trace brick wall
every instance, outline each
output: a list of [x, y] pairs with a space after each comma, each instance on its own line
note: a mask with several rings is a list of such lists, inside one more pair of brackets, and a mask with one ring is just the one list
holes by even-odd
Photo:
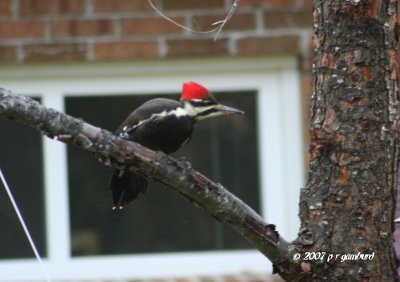
[[[213, 56], [298, 55], [302, 73], [301, 81], [305, 120], [309, 120], [309, 98], [311, 91], [311, 79], [310, 46], [312, 18], [312, 0], [240, 0], [237, 11], [214, 42], [214, 34], [204, 34], [190, 33], [163, 19], [154, 11], [146, 0], [0, 0], [0, 63], [17, 63], [44, 62], [126, 60], [197, 57]], [[212, 23], [224, 19], [234, 0], [152, 0], [160, 11], [180, 24], [196, 30], [208, 30], [214, 27]], [[308, 124], [304, 126], [305, 140], [308, 140]]]
[[[186, 31], [159, 17], [153, 10], [146, 0], [120, 0], [116, 1], [102, 0], [0, 0], [0, 63], [24, 63], [42, 61], [92, 61], [122, 59], [177, 57], [188, 56], [231, 56], [269, 54], [307, 54], [311, 32], [311, 0], [241, 0], [234, 16], [226, 26], [216, 41], [213, 40], [214, 34], [197, 34]], [[189, 1], [173, 0], [153, 0], [160, 10], [177, 22], [196, 30], [207, 30], [213, 27], [211, 24], [224, 18], [234, 0], [193, 0]]]
[[[155, 13], [146, 0], [0, 0], [0, 63], [19, 64], [27, 64], [33, 62], [47, 62], [125, 60], [220, 56], [295, 55], [299, 57], [302, 74], [301, 81], [305, 117], [304, 121], [308, 120], [308, 102], [311, 91], [311, 77], [310, 48], [312, 17], [311, 12], [312, 0], [240, 0], [236, 11], [215, 42], [213, 34], [190, 33], [163, 19]], [[213, 28], [212, 23], [224, 19], [234, 0], [153, 0], [160, 11], [180, 24], [196, 30], [208, 30]], [[221, 277], [200, 277], [194, 281], [209, 282], [247, 282], [278, 281], [278, 277], [271, 278], [264, 275], [247, 273]], [[190, 282], [195, 280], [184, 278], [169, 279], [168, 281]], [[308, 128], [306, 124], [304, 132], [307, 140]]]

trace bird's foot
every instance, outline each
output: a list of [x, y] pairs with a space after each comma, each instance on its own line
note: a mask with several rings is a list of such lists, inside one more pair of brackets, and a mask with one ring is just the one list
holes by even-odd
[[55, 136], [56, 140], [60, 141], [64, 143], [70, 143], [72, 141], [73, 137], [73, 136], [69, 134], [65, 134], [63, 135], [59, 135]]
[[111, 160], [109, 158], [105, 157], [100, 154], [96, 153], [94, 153], [94, 155], [97, 159], [100, 162], [107, 166], [111, 166]]
[[185, 174], [190, 172], [189, 171], [191, 170], [192, 166], [190, 162], [185, 159], [187, 158], [183, 156], [178, 159], [178, 162], [182, 168]]
[[185, 162], [186, 161], [186, 157], [184, 156], [182, 156], [177, 159], [179, 163], [180, 162]]

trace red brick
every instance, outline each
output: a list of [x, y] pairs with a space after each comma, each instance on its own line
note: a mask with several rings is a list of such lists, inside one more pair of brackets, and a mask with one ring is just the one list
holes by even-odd
[[25, 38], [38, 38], [43, 37], [44, 31], [44, 26], [43, 22], [39, 21], [30, 20], [18, 21], [10, 21], [6, 20], [4, 21], [0, 21], [0, 39]]
[[292, 6], [296, 4], [296, 0], [240, 0], [239, 5], [239, 7], [258, 7], [262, 6], [271, 7]]
[[51, 15], [68, 14], [83, 14], [85, 11], [85, 1], [81, 0], [20, 0], [20, 14], [23, 16]]
[[141, 42], [133, 41], [118, 41], [116, 42], [98, 42], [94, 43], [93, 47], [94, 57], [96, 60], [111, 59], [137, 58], [150, 58], [157, 57], [157, 42], [153, 41], [139, 41]]
[[250, 37], [239, 39], [237, 42], [237, 50], [238, 54], [252, 55], [255, 54], [297, 54], [300, 52], [299, 43], [300, 45], [298, 36], [293, 36], [287, 35], [285, 36], [263, 37]]
[[85, 1], [79, 0], [57, 0], [57, 13], [60, 14], [81, 14], [85, 13]]
[[263, 273], [265, 274], [260, 273], [244, 272], [243, 272], [241, 276], [242, 276], [242, 281], [251, 282], [267, 282], [265, 281], [272, 282], [284, 282], [284, 280], [277, 275], [269, 274]]
[[109, 35], [113, 33], [114, 29], [114, 25], [112, 20], [108, 19], [95, 19], [93, 20], [56, 20], [52, 22], [52, 28], [53, 36], [58, 37], [71, 37], [78, 36], [99, 35], [97, 36], [105, 35]]
[[193, 278], [189, 277], [178, 277], [173, 280], [175, 282], [193, 282]]
[[[129, 19], [123, 19], [121, 22], [121, 29], [123, 34], [153, 34], [176, 33], [181, 33], [182, 29], [176, 25], [167, 21], [162, 18], [159, 17], [155, 18], [151, 18]], [[185, 23], [183, 17], [174, 17], [173, 20], [181, 24]]]
[[[255, 29], [256, 26], [255, 21], [255, 15], [251, 13], [247, 13], [243, 14], [235, 13], [231, 19], [225, 24], [223, 30], [248, 30]], [[223, 20], [226, 16], [226, 14], [221, 14], [217, 15], [193, 16], [193, 25], [195, 30], [199, 30], [203, 31], [213, 29], [217, 26], [211, 24]]]
[[0, 62], [3, 63], [12, 63], [17, 62], [17, 52], [16, 47], [12, 46], [0, 46]]
[[147, 281], [151, 282], [167, 282], [167, 279], [161, 278], [154, 278]]
[[[312, 94], [312, 88], [311, 77], [311, 73], [308, 75], [302, 75], [301, 80], [301, 90], [303, 102], [307, 102], [309, 101]], [[310, 108], [307, 108], [307, 112], [309, 109]]]
[[24, 16], [29, 15], [37, 15], [50, 14], [52, 13], [55, 6], [55, 1], [51, 0], [44, 0], [40, 1], [30, 0], [20, 0], [20, 5], [19, 10], [20, 14]]
[[241, 282], [242, 280], [241, 281], [240, 276], [236, 275], [227, 275], [222, 277], [224, 282]]
[[116, 1], [110, 0], [93, 0], [93, 8], [94, 12], [99, 13], [104, 13], [127, 12], [148, 11], [152, 11], [152, 9], [148, 2], [145, 0], [114, 0]]
[[312, 24], [312, 13], [311, 9], [291, 10], [287, 10], [273, 11], [266, 11], [264, 15], [265, 28], [271, 28], [292, 27], [307, 27], [311, 28]]
[[163, 0], [163, 9], [166, 10], [184, 10], [203, 9], [207, 9], [224, 8], [224, 0], [189, 0], [191, 1], [185, 0], [187, 1], [181, 0]]
[[311, 72], [302, 74], [301, 79], [301, 106], [302, 114], [303, 140], [305, 140], [304, 149], [304, 164], [307, 165], [310, 158], [309, 151], [307, 148], [309, 144], [310, 136], [309, 132], [310, 126], [311, 116], [310, 114], [312, 89], [312, 83]]
[[222, 55], [228, 55], [228, 43], [226, 39], [220, 39], [216, 41], [212, 39], [184, 39], [182, 40], [171, 40], [167, 41], [168, 51], [168, 56], [199, 56]]
[[202, 282], [215, 282], [219, 281], [218, 277], [208, 276], [201, 276], [200, 278], [199, 276], [199, 281]]
[[312, 70], [312, 56], [310, 55], [307, 57], [302, 57], [301, 65], [301, 69], [302, 73], [307, 73], [311, 74]]
[[25, 59], [26, 62], [49, 61], [63, 61], [84, 60], [86, 56], [86, 44], [39, 44], [37, 45], [24, 45]]
[[313, 5], [314, 1], [312, 0], [303, 0], [303, 6], [307, 6], [311, 8], [313, 7]]
[[0, 3], [0, 16], [10, 16], [11, 14], [11, 0], [1, 0]]

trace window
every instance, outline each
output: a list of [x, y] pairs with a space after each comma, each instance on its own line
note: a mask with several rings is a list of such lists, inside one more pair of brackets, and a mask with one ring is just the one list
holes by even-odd
[[[248, 59], [172, 62], [160, 62], [141, 65], [122, 64], [114, 65], [102, 64], [79, 66], [70, 65], [35, 67], [31, 72], [28, 66], [18, 66], [14, 69], [0, 70], [2, 87], [23, 94], [37, 93], [44, 105], [84, 119], [93, 124], [113, 131], [134, 107], [155, 96], [165, 95], [177, 99], [183, 81], [195, 80], [210, 88], [220, 102], [244, 110], [245, 116], [219, 118], [202, 122], [197, 125], [191, 142], [173, 155], [177, 157], [185, 156], [193, 167], [226, 187], [263, 215], [267, 222], [274, 223], [286, 239], [294, 239], [298, 228], [297, 210], [299, 189], [303, 184], [303, 169], [298, 76], [295, 58], [279, 59], [256, 58]], [[142, 278], [190, 275], [208, 275], [230, 273], [240, 271], [266, 271], [268, 264], [264, 257], [227, 226], [222, 225], [175, 193], [152, 181], [148, 192], [121, 212], [111, 210], [111, 199], [106, 187], [111, 169], [100, 164], [89, 153], [39, 135], [31, 129], [1, 120], [1, 129], [16, 130], [12, 139], [3, 139], [1, 148], [2, 164], [41, 252], [45, 257], [45, 264], [53, 280]], [[0, 247], [0, 281], [42, 279], [43, 275], [20, 231], [21, 243], [18, 248], [3, 252], [1, 248], [15, 244], [13, 236], [0, 232], [3, 241]], [[0, 216], [4, 215], [2, 203]]]
[[[43, 179], [43, 153], [42, 148], [41, 135], [33, 129], [16, 123], [11, 123], [5, 120], [0, 119], [0, 131], [4, 133], [1, 135], [0, 158], [0, 165], [17, 201], [22, 214], [28, 223], [32, 235], [42, 256], [46, 257], [45, 230], [45, 221]], [[2, 184], [0, 184], [0, 220], [1, 224], [0, 233], [0, 259], [33, 258], [34, 255], [24, 233], [6, 192]]]
[[[216, 221], [200, 209], [153, 181], [146, 195], [140, 198], [120, 212], [110, 210], [110, 194], [107, 188], [107, 184], [111, 169], [100, 164], [90, 155], [80, 149], [68, 146], [68, 173], [70, 201], [72, 252], [72, 256], [173, 252], [247, 249], [251, 248], [248, 242], [229, 228]], [[197, 124], [190, 144], [178, 151], [175, 155], [185, 157], [195, 168], [216, 181], [223, 183], [246, 202], [259, 212], [259, 182], [256, 117], [257, 113], [255, 92], [244, 91], [237, 93], [214, 93], [219, 101], [224, 104], [239, 107], [247, 113], [245, 116], [234, 116], [218, 118], [212, 121], [205, 121]], [[84, 96], [66, 97], [65, 102], [66, 113], [82, 118], [89, 122], [107, 128], [117, 128], [120, 122], [136, 107], [149, 99], [164, 95], [174, 99], [179, 99], [179, 95], [167, 95], [161, 93], [156, 95], [94, 96]]]

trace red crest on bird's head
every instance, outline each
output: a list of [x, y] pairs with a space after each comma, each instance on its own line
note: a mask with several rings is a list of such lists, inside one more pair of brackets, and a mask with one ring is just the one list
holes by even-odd
[[200, 99], [208, 99], [212, 98], [212, 96], [209, 90], [203, 86], [195, 82], [191, 81], [183, 83], [183, 85], [181, 99], [181, 100]]

